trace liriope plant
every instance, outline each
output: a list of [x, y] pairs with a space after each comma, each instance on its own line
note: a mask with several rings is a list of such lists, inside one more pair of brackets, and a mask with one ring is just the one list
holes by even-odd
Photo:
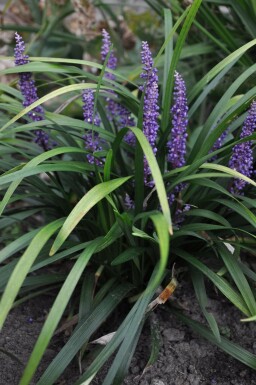
[[[19, 74], [20, 91], [10, 86], [1, 85], [1, 105], [3, 120], [0, 131], [1, 147], [1, 228], [12, 226], [18, 219], [28, 223], [37, 216], [32, 229], [28, 224], [19, 237], [6, 243], [0, 253], [0, 283], [1, 287], [0, 322], [1, 327], [12, 308], [28, 298], [55, 290], [57, 294], [20, 381], [20, 385], [29, 384], [62, 318], [69, 315], [68, 304], [72, 304], [75, 327], [67, 343], [57, 355], [37, 383], [41, 385], [53, 384], [77, 354], [80, 361], [86, 354], [86, 348], [94, 334], [122, 302], [126, 304], [111, 338], [75, 384], [89, 384], [107, 360], [116, 353], [103, 385], [120, 384], [125, 376], [145, 321], [156, 306], [165, 303], [169, 297], [162, 293], [157, 297], [157, 288], [168, 286], [170, 293], [182, 277], [179, 267], [188, 271], [199, 303], [209, 328], [196, 323], [174, 307], [171, 312], [225, 351], [255, 370], [255, 356], [221, 336], [216, 320], [208, 311], [205, 282], [209, 281], [239, 310], [244, 321], [255, 320], [256, 302], [252, 285], [256, 279], [255, 273], [246, 263], [246, 254], [255, 253], [255, 183], [253, 179], [253, 155], [255, 135], [255, 87], [240, 95], [239, 89], [255, 71], [255, 64], [246, 68], [226, 90], [210, 112], [205, 114], [211, 91], [256, 41], [252, 41], [234, 51], [215, 66], [192, 87], [188, 88], [179, 68], [180, 52], [202, 1], [196, 0], [171, 29], [165, 28], [166, 39], [154, 60], [147, 42], [142, 42], [141, 57], [142, 66], [140, 78], [127, 79], [119, 72], [109, 33], [103, 30], [102, 65], [74, 59], [27, 58], [22, 38], [16, 34], [16, 67], [2, 72]], [[45, 272], [54, 263], [65, 265], [68, 260], [69, 271], [53, 276]], [[43, 73], [44, 86], [40, 88], [40, 99], [33, 77], [36, 73]], [[64, 114], [66, 106], [75, 105], [81, 112], [79, 117]], [[99, 69], [96, 76], [80, 68], [81, 64]], [[174, 50], [170, 43], [183, 20]], [[171, 13], [165, 10], [166, 25], [171, 26]], [[163, 82], [157, 66], [163, 63]], [[51, 103], [60, 103], [56, 112], [51, 109]], [[29, 280], [31, 272], [39, 279]], [[47, 76], [55, 82], [47, 82]]]

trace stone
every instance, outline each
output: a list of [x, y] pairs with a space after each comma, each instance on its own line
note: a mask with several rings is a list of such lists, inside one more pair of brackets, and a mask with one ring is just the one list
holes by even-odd
[[169, 328], [163, 331], [163, 337], [167, 339], [168, 341], [173, 342], [183, 341], [185, 336], [185, 332], [178, 329], [173, 328]]

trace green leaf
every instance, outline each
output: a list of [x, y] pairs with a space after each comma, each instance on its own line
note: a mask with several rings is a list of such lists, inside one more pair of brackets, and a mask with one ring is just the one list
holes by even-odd
[[[152, 292], [149, 288], [155, 289], [154, 283], [156, 282], [159, 271], [157, 268], [154, 271], [149, 284], [147, 288], [143, 294], [134, 307], [136, 309], [137, 304], [137, 309], [134, 315], [129, 323], [127, 323], [125, 335], [120, 347], [104, 381], [102, 385], [116, 385], [121, 383], [124, 378], [125, 374], [126, 365], [124, 365], [125, 361], [129, 361], [131, 358], [130, 354], [134, 352], [138, 339], [140, 331], [142, 328], [145, 318], [145, 313], [149, 302], [152, 296]], [[116, 336], [112, 339], [114, 340]]]
[[161, 282], [163, 278], [166, 266], [168, 261], [169, 255], [169, 241], [170, 237], [168, 231], [168, 227], [164, 218], [163, 214], [159, 213], [150, 216], [150, 217], [153, 222], [156, 229], [157, 234], [159, 242], [160, 254], [160, 258], [159, 267], [156, 273], [154, 278], [148, 286], [146, 290], [150, 290], [154, 291], [158, 287]]
[[243, 363], [249, 367], [255, 370], [256, 368], [256, 356], [234, 343], [230, 341], [224, 337], [221, 337], [221, 342], [218, 341], [210, 330], [199, 323], [195, 321], [190, 319], [174, 308], [170, 309], [171, 314], [175, 314], [175, 316], [186, 324], [190, 326], [193, 330], [202, 336], [239, 361]]
[[220, 215], [212, 211], [204, 209], [192, 209], [187, 212], [186, 211], [186, 216], [191, 217], [189, 216], [196, 217], [203, 217], [208, 219], [213, 220], [217, 222], [226, 227], [231, 227], [230, 223], [224, 218]]
[[[9, 215], [6, 217], [3, 216], [2, 220], [1, 218], [0, 221], [0, 230], [16, 223], [22, 223], [22, 221], [26, 219], [31, 216], [32, 216], [41, 211], [41, 209], [39, 208], [35, 208], [37, 209], [33, 209], [19, 212], [12, 214], [14, 215]], [[28, 194], [26, 194], [22, 196], [25, 198], [26, 198]]]
[[[36, 385], [52, 385], [65, 369], [82, 346], [88, 341], [91, 336], [100, 326], [132, 288], [132, 286], [126, 283], [122, 283], [121, 285], [115, 286], [94, 310], [93, 310], [89, 316], [80, 321], [80, 325], [77, 327], [67, 343], [50, 364]], [[87, 379], [93, 377], [98, 370], [94, 370], [88, 377]], [[20, 385], [25, 385], [21, 383]]]
[[[185, 18], [186, 17], [188, 12], [189, 12], [189, 6], [182, 14], [177, 21], [173, 27], [172, 24], [172, 17], [171, 10], [169, 9], [164, 9], [165, 25], [165, 40], [158, 53], [154, 60], [154, 66], [157, 66], [158, 62], [161, 59], [163, 51], [165, 50], [165, 61], [166, 75], [168, 75], [168, 73], [172, 56], [173, 37], [175, 33], [179, 26]], [[164, 83], [165, 85], [165, 80]]]
[[245, 302], [247, 306], [250, 311], [251, 315], [256, 316], [256, 303], [255, 298], [249, 285], [247, 280], [244, 275], [236, 257], [229, 251], [225, 245], [218, 243], [217, 247], [220, 255], [224, 262], [226, 267], [233, 279]]
[[245, 52], [256, 44], [256, 39], [255, 39], [250, 42], [244, 45], [232, 53], [220, 62], [207, 73], [196, 85], [189, 94], [189, 101], [191, 102], [200, 92], [221, 70], [227, 66], [237, 58], [241, 56]]
[[215, 201], [226, 206], [236, 212], [243, 217], [247, 221], [255, 228], [256, 226], [256, 216], [245, 206], [240, 202], [238, 200], [237, 203], [229, 200], [223, 199], [214, 199], [214, 201]]
[[138, 256], [142, 254], [145, 250], [145, 248], [141, 247], [130, 247], [116, 257], [111, 263], [112, 266], [114, 266], [122, 264], [126, 262], [134, 259]]
[[134, 332], [132, 336], [126, 337], [126, 341], [124, 340], [119, 350], [118, 350], [116, 358], [111, 367], [102, 385], [120, 385], [123, 381], [128, 372], [139, 338], [144, 324], [143, 320], [138, 326], [135, 333]]
[[243, 322], [252, 322], [256, 321], [256, 315], [254, 315], [254, 316], [243, 319], [240, 320]]
[[200, 168], [209, 169], [211, 169], [221, 171], [233, 177], [234, 178], [242, 179], [248, 183], [251, 184], [256, 187], [256, 182], [242, 174], [228, 167], [217, 164], [211, 163], [205, 163], [200, 166]]
[[14, 269], [1, 299], [0, 306], [0, 329], [1, 329], [9, 312], [22, 284], [30, 269], [33, 263], [43, 247], [58, 228], [63, 224], [64, 220], [63, 219], [59, 219], [42, 228], [36, 235], [24, 253], [20, 258]]
[[145, 239], [151, 240], [152, 242], [156, 243], [155, 237], [154, 239], [153, 237], [149, 235], [145, 232], [134, 226], [132, 228], [133, 233], [132, 231], [132, 234], [133, 236], [138, 237]]
[[66, 219], [60, 231], [55, 240], [50, 252], [50, 255], [54, 255], [64, 242], [76, 226], [89, 210], [109, 194], [130, 179], [130, 177], [123, 177], [125, 178], [120, 178], [99, 184], [95, 186], [88, 192], [85, 195], [77, 204]]
[[[71, 59], [58, 57], [54, 58], [50, 57], [36, 57], [30, 56], [30, 63], [23, 65], [18, 66], [0, 71], [0, 75], [10, 74], [14, 74], [26, 72], [47, 72], [54, 73], [52, 72], [61, 73], [77, 73], [83, 76], [86, 75], [91, 79], [97, 81], [98, 77], [94, 76], [89, 72], [84, 71], [79, 68], [80, 65], [84, 66], [93, 67], [102, 70], [103, 66], [104, 65], [94, 62], [77, 59]], [[119, 79], [125, 82], [127, 82], [136, 86], [136, 84], [132, 82], [117, 71], [112, 70], [108, 68], [108, 72], [115, 75]], [[112, 84], [121, 89], [125, 89], [119, 84], [111, 80], [111, 84]], [[8, 60], [9, 59], [13, 60], [13, 57], [0, 56], [0, 59]], [[69, 64], [68, 66], [61, 66], [60, 63], [64, 63]], [[77, 66], [69, 66], [74, 63]], [[50, 64], [48, 63], [57, 63], [57, 65]], [[103, 80], [107, 82], [107, 78]], [[72, 36], [74, 40], [74, 36], [72, 35]]]
[[53, 334], [59, 322], [75, 288], [87, 264], [99, 245], [102, 242], [102, 238], [98, 238], [93, 241], [80, 255], [72, 268], [59, 293], [52, 307], [36, 343], [34, 347], [33, 351], [21, 378], [20, 385], [29, 385], [34, 374], [48, 345]]
[[104, 181], [106, 182], [110, 180], [111, 170], [111, 168], [113, 160], [113, 153], [112, 149], [110, 149], [107, 154], [104, 166]]
[[[32, 169], [39, 164], [52, 157], [62, 154], [74, 152], [75, 153], [85, 153], [85, 151], [81, 149], [72, 147], [61, 147], [50, 150], [39, 155], [34, 158], [25, 165], [21, 171], [23, 171], [32, 168]], [[22, 177], [17, 180], [14, 181], [9, 187], [6, 193], [0, 204], [0, 216], [8, 203], [14, 192], [21, 182], [22, 181]], [[0, 177], [0, 184], [2, 179], [1, 178], [4, 178], [5, 176], [1, 177]], [[6, 180], [5, 178], [5, 182], [6, 184]], [[12, 176], [11, 179], [9, 180], [12, 180]]]
[[[164, 9], [164, 17], [165, 21], [164, 25], [165, 29], [165, 39], [166, 43], [164, 59], [164, 69], [163, 80], [163, 84], [166, 84], [168, 76], [168, 72], [170, 67], [171, 62], [173, 53], [173, 35], [170, 39], [168, 35], [170, 32], [168, 31], [172, 31], [173, 25], [172, 14], [170, 9]], [[164, 103], [165, 97], [166, 87], [163, 87], [163, 90], [162, 103]], [[156, 66], [156, 60], [155, 58], [154, 63]], [[181, 15], [184, 16], [184, 14]]]
[[33, 167], [25, 168], [25, 166], [22, 170], [16, 171], [0, 177], [0, 186], [10, 182], [20, 181], [26, 177], [42, 173], [44, 172], [61, 171], [79, 172], [82, 173], [87, 170], [88, 171], [93, 171], [93, 166], [84, 162], [61, 161], [57, 161], [52, 164], [45, 164]]
[[192, 24], [195, 19], [197, 12], [201, 4], [202, 0], [195, 0], [190, 8], [177, 40], [172, 59], [171, 61], [171, 65], [169, 69], [167, 81], [165, 85], [166, 90], [165, 93], [165, 98], [163, 104], [163, 109], [161, 129], [163, 133], [166, 131], [169, 125], [170, 108], [171, 104], [172, 95], [174, 80], [174, 72], [177, 66], [181, 53], [183, 47], [190, 28]]
[[18, 251], [21, 250], [28, 245], [28, 244], [35, 236], [40, 230], [41, 229], [37, 229], [29, 232], [23, 235], [12, 242], [10, 243], [0, 251], [0, 263], [1, 263], [14, 254]]
[[150, 356], [146, 365], [143, 371], [143, 375], [145, 373], [147, 369], [155, 363], [159, 355], [159, 354], [161, 347], [161, 342], [162, 340], [160, 328], [160, 324], [156, 318], [155, 319], [154, 314], [152, 314], [150, 320], [150, 339], [151, 349]]
[[[148, 304], [152, 297], [153, 293], [146, 289], [143, 294], [135, 304], [122, 323], [111, 340], [101, 352], [87, 370], [82, 376], [74, 385], [79, 385], [84, 380], [88, 379], [93, 374], [97, 372], [123, 341], [115, 360], [112, 365], [110, 374], [105, 380], [109, 381], [108, 383], [112, 384], [111, 382], [114, 378], [119, 366], [120, 362], [123, 362], [125, 355], [128, 359], [129, 351], [131, 346], [130, 342], [134, 340], [138, 330], [144, 320], [144, 317]], [[151, 286], [152, 281], [155, 281], [155, 274], [157, 274], [157, 266], [153, 272], [149, 285]]]
[[222, 341], [221, 340], [220, 334], [219, 330], [218, 325], [212, 313], [208, 312], [207, 309], [208, 304], [208, 300], [205, 287], [203, 274], [197, 270], [191, 267], [192, 279], [195, 291], [195, 293], [202, 311], [215, 337], [218, 342]]
[[[87, 241], [89, 242], [79, 243], [78, 245], [69, 248], [43, 260], [43, 261], [37, 263], [31, 268], [30, 272], [37, 270], [43, 267], [53, 263], [73, 254], [78, 252], [91, 244], [94, 241]], [[109, 246], [124, 234], [122, 232], [119, 225], [116, 221], [109, 231], [104, 237], [102, 244], [100, 244], [98, 250], [97, 248], [97, 252], [101, 251], [105, 248]]]
[[185, 251], [176, 248], [175, 253], [200, 271], [211, 280], [216, 287], [239, 309], [248, 316], [250, 316], [250, 312], [244, 300], [241, 295], [236, 292], [227, 281], [220, 277], [209, 268], [200, 261]]
[[[231, 98], [239, 88], [247, 79], [249, 77], [255, 73], [256, 65], [255, 64], [246, 70], [233, 82], [220, 99], [210, 114], [203, 127], [191, 152], [189, 159], [194, 159], [194, 157], [198, 155], [198, 153], [203, 146], [203, 144], [206, 140], [208, 146], [209, 138], [209, 134], [211, 131], [211, 137], [216, 133], [216, 134], [209, 144], [209, 150], [215, 142], [221, 135], [226, 127], [221, 128], [221, 133], [219, 128], [212, 129], [214, 126], [218, 124], [218, 123], [229, 109], [229, 105]], [[196, 109], [200, 103], [204, 101], [208, 92], [215, 88], [218, 82], [226, 73], [230, 68], [233, 63], [223, 69], [218, 75], [204, 90], [190, 110], [189, 112], [189, 116], [191, 119], [192, 114]]]
[[141, 146], [149, 166], [151, 171], [158, 197], [161, 208], [164, 216], [168, 225], [169, 231], [172, 235], [172, 226], [170, 209], [163, 180], [161, 173], [154, 154], [152, 149], [143, 132], [139, 129], [134, 127], [130, 127], [131, 130], [135, 135]]

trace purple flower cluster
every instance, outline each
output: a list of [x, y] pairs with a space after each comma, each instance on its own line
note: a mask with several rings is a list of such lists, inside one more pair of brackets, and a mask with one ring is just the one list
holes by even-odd
[[[253, 157], [252, 142], [248, 141], [235, 145], [232, 150], [232, 155], [229, 162], [229, 168], [233, 169], [250, 178], [253, 173]], [[252, 135], [255, 130], [256, 126], [256, 101], [253, 101], [250, 108], [241, 131], [240, 138], [242, 139]], [[246, 183], [243, 179], [235, 179], [234, 180], [230, 188], [230, 193], [236, 193], [240, 191], [245, 187]]]
[[[176, 70], [173, 78], [175, 78], [173, 98], [173, 105], [171, 109], [172, 119], [171, 139], [167, 144], [167, 161], [171, 163], [173, 169], [179, 168], [185, 165], [186, 145], [187, 138], [188, 112], [188, 107], [186, 93], [186, 86], [184, 81], [180, 74]], [[176, 186], [173, 192], [169, 194], [168, 198], [170, 205], [174, 202], [176, 195], [185, 188], [186, 184], [182, 183]]]
[[[24, 99], [23, 102], [23, 106], [26, 107], [30, 106], [33, 103], [38, 100], [37, 90], [34, 81], [30, 72], [19, 73], [19, 84], [22, 95]], [[25, 50], [25, 44], [21, 36], [16, 32], [15, 34], [16, 46], [14, 50], [15, 62], [16, 66], [27, 64], [29, 63], [29, 56], [24, 54]], [[45, 150], [49, 149], [48, 142], [50, 137], [42, 130], [36, 130], [35, 133], [36, 137], [35, 142], [39, 144]], [[42, 106], [38, 106], [28, 113], [28, 116], [34, 121], [40, 121], [45, 119], [44, 110]]]
[[[141, 54], [143, 67], [143, 71], [140, 76], [141, 78], [145, 79], [144, 85], [139, 88], [144, 92], [143, 120], [143, 132], [151, 146], [155, 155], [157, 151], [156, 143], [159, 126], [158, 121], [159, 112], [158, 99], [159, 94], [158, 87], [158, 80], [157, 69], [153, 67], [153, 59], [147, 42], [142, 42], [142, 50]], [[150, 185], [151, 183], [147, 181], [150, 174], [151, 174], [150, 169], [145, 158], [144, 160], [144, 178], [145, 184]]]
[[191, 207], [189, 204], [186, 204], [182, 207], [184, 208], [178, 208], [175, 213], [173, 221], [176, 226], [179, 227], [185, 219], [185, 213], [189, 211], [190, 211]]
[[[113, 91], [111, 93], [113, 98], [107, 97], [107, 105], [108, 117], [110, 121], [115, 121], [116, 125], [120, 129], [127, 126], [134, 126], [135, 124], [134, 120], [127, 108], [119, 103], [113, 99], [114, 98], [117, 98], [117, 94]], [[102, 33], [103, 38], [102, 43], [101, 54], [102, 62], [104, 62], [111, 48], [111, 39], [109, 33], [103, 28]], [[112, 49], [108, 61], [107, 68], [115, 70], [117, 66], [117, 59]], [[127, 142], [131, 144], [135, 142], [135, 139], [133, 135], [129, 133], [125, 138]], [[115, 80], [115, 75], [110, 73], [106, 72], [105, 77], [110, 80]]]
[[125, 208], [128, 210], [133, 210], [135, 208], [135, 204], [133, 199], [132, 199], [128, 193], [125, 194], [124, 202]]
[[[111, 41], [109, 33], [104, 29], [103, 28], [102, 33], [103, 38], [102, 40], [101, 57], [103, 62], [105, 62], [106, 59], [111, 47]], [[112, 50], [109, 57], [107, 64], [107, 68], [112, 69], [110, 70], [115, 70], [117, 66], [117, 59], [114, 54], [113, 50]], [[105, 76], [106, 78], [111, 80], [115, 80], [115, 75], [111, 73], [106, 73]]]
[[186, 93], [186, 86], [184, 80], [178, 72], [175, 72], [174, 99], [174, 103], [172, 109], [171, 108], [172, 119], [171, 140], [167, 143], [168, 153], [167, 159], [172, 165], [173, 169], [181, 167], [185, 165], [186, 145], [187, 136], [188, 114], [188, 109]]
[[[213, 146], [209, 153], [211, 153], [215, 151], [216, 151], [222, 147], [223, 143], [225, 140], [228, 134], [228, 129], [226, 129], [216, 141]], [[217, 155], [216, 155], [212, 157], [209, 161], [216, 161], [217, 157]]]
[[[83, 91], [82, 95], [83, 105], [83, 111], [84, 121], [87, 123], [92, 124], [96, 126], [99, 126], [101, 122], [99, 117], [97, 113], [93, 117], [94, 111], [94, 98], [93, 91], [90, 89]], [[93, 131], [89, 131], [88, 133], [84, 135], [85, 147], [90, 153], [87, 156], [88, 162], [91, 164], [101, 165], [103, 164], [102, 160], [95, 158], [93, 152], [102, 150], [99, 139], [99, 134]]]

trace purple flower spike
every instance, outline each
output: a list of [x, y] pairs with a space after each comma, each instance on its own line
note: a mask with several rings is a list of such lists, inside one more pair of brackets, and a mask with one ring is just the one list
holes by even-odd
[[[180, 74], [176, 70], [174, 76], [175, 78], [173, 100], [174, 103], [171, 109], [172, 119], [171, 139], [167, 144], [167, 161], [171, 163], [173, 169], [179, 168], [185, 165], [186, 145], [187, 136], [188, 114], [188, 109], [186, 93], [186, 86], [184, 81]], [[186, 184], [182, 183], [177, 185], [172, 193], [170, 193], [168, 198], [170, 205], [174, 202], [175, 196], [185, 188]]]
[[[30, 72], [25, 72], [23, 73], [19, 73], [19, 84], [21, 92], [24, 99], [23, 102], [23, 106], [27, 107], [39, 99], [37, 95], [37, 89], [34, 81]], [[17, 66], [27, 64], [29, 63], [29, 56], [24, 54], [25, 50], [25, 44], [21, 36], [16, 32], [15, 34], [16, 46], [14, 50], [15, 64]], [[44, 131], [40, 130], [36, 130], [35, 133], [36, 137], [35, 142], [39, 144], [45, 151], [51, 148], [48, 146], [49, 136]], [[40, 121], [45, 119], [44, 110], [42, 106], [38, 106], [28, 113], [28, 116], [34, 121]]]
[[[85, 123], [93, 124], [96, 126], [100, 126], [101, 121], [97, 113], [95, 115], [93, 119], [94, 105], [94, 98], [93, 91], [90, 89], [83, 91], [82, 95], [83, 105], [83, 114]], [[102, 150], [99, 139], [99, 134], [93, 131], [89, 131], [88, 133], [84, 135], [85, 147], [90, 153], [87, 156], [88, 162], [93, 165], [94, 163], [98, 166], [103, 164], [103, 162], [95, 157], [92, 153]]]
[[15, 63], [16, 66], [21, 65], [28, 64], [29, 62], [29, 56], [24, 54], [25, 50], [25, 44], [21, 36], [16, 32], [15, 34], [16, 46], [14, 49]]
[[[108, 117], [110, 121], [114, 121], [119, 129], [128, 126], [134, 126], [135, 124], [134, 120], [129, 111], [123, 106], [112, 98], [106, 98], [107, 104]], [[101, 54], [102, 62], [105, 62], [107, 56], [110, 50], [112, 44], [109, 33], [104, 29], [102, 31], [102, 38], [103, 36], [102, 43]], [[114, 54], [113, 50], [112, 50], [108, 59], [107, 68], [115, 70], [117, 66], [117, 59]], [[128, 133], [124, 139], [130, 144], [135, 144], [135, 138], [132, 133]], [[110, 73], [106, 72], [105, 77], [110, 80], [115, 80], [115, 75]], [[109, 91], [113, 97], [117, 98], [117, 94], [113, 91]]]
[[[158, 100], [159, 93], [158, 88], [158, 80], [157, 69], [153, 67], [153, 59], [147, 42], [142, 42], [142, 50], [141, 54], [143, 67], [143, 71], [140, 76], [141, 78], [145, 79], [144, 85], [139, 88], [146, 93], [144, 95], [143, 118], [143, 132], [151, 146], [155, 155], [157, 151], [156, 144], [157, 135], [159, 127], [158, 122], [159, 111]], [[144, 159], [144, 176], [145, 184], [150, 185], [151, 183], [147, 181], [150, 174], [150, 170], [146, 159]]]
[[[252, 141], [248, 141], [235, 145], [232, 150], [232, 154], [229, 163], [230, 168], [237, 171], [246, 176], [250, 178], [253, 173], [253, 158]], [[256, 126], [256, 101], [253, 101], [250, 108], [241, 131], [240, 138], [242, 139], [252, 135], [255, 130]], [[244, 189], [247, 182], [241, 179], [234, 179], [232, 186], [230, 188], [230, 193], [236, 193]]]
[[175, 72], [174, 98], [174, 102], [173, 106], [171, 110], [172, 116], [172, 121], [171, 140], [167, 144], [168, 150], [168, 154], [167, 159], [172, 165], [173, 169], [181, 167], [185, 165], [186, 145], [187, 134], [188, 116], [188, 108], [186, 94], [186, 86], [184, 80], [178, 72]]
[[[107, 56], [110, 50], [112, 44], [111, 41], [109, 33], [104, 29], [102, 31], [103, 40], [102, 38], [102, 44], [101, 53], [102, 61], [105, 62]], [[114, 70], [116, 69], [117, 65], [117, 59], [114, 54], [113, 50], [112, 50], [109, 57], [107, 65], [107, 68]], [[107, 78], [111, 80], [115, 80], [115, 75], [110, 73], [106, 73], [105, 76]]]

